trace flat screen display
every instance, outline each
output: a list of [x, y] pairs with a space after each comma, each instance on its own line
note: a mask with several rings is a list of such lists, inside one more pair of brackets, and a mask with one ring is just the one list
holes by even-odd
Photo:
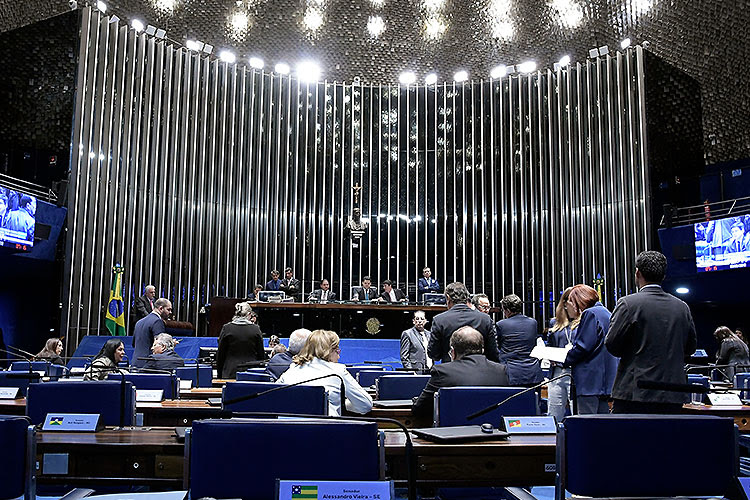
[[14, 248], [20, 250], [29, 250], [33, 247], [36, 218], [35, 218], [37, 201], [34, 196], [4, 187], [0, 187], [0, 246]]
[[735, 217], [730, 217], [694, 224], [696, 264], [697, 272], [706, 272], [748, 267], [750, 260], [750, 215], [744, 215]]

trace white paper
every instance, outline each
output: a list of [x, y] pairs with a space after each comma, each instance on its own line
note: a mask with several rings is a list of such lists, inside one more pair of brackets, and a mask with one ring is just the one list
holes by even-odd
[[554, 361], [562, 364], [566, 359], [569, 348], [564, 348], [541, 346], [538, 345], [533, 348], [529, 356], [539, 359]]

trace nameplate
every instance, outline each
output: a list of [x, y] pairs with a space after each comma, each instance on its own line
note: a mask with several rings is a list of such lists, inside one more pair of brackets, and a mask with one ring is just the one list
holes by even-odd
[[731, 393], [714, 393], [712, 394], [706, 394], [709, 400], [711, 405], [718, 406], [742, 406], [742, 402], [737, 394]]
[[191, 390], [193, 381], [190, 379], [180, 379], [179, 382], [179, 386], [180, 390]]
[[104, 426], [99, 424], [100, 414], [82, 414], [60, 413], [48, 413], [44, 421], [42, 428], [43, 431], [92, 432], [96, 432]]
[[0, 387], [0, 399], [4, 400], [8, 400], [17, 399], [23, 396], [19, 395], [20, 388], [16, 387]]
[[389, 500], [394, 498], [392, 481], [309, 481], [277, 480], [277, 500]]
[[161, 402], [163, 399], [163, 390], [161, 389], [156, 390], [154, 389], [147, 390], [143, 389], [136, 389], [136, 402]]
[[555, 434], [557, 430], [554, 417], [550, 416], [534, 416], [530, 417], [502, 417], [506, 432], [510, 434]]

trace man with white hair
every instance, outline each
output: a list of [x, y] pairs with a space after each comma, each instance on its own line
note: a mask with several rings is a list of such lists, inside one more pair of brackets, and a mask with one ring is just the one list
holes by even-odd
[[266, 367], [267, 372], [271, 375], [274, 380], [278, 379], [289, 367], [293, 361], [292, 357], [300, 352], [306, 343], [312, 331], [302, 328], [292, 332], [289, 338], [289, 345], [286, 352], [275, 354], [269, 361]]
[[177, 342], [170, 334], [162, 333], [155, 338], [151, 348], [152, 354], [147, 357], [148, 358], [143, 367], [144, 369], [167, 370], [172, 370], [176, 368], [184, 366], [184, 360], [173, 350]]

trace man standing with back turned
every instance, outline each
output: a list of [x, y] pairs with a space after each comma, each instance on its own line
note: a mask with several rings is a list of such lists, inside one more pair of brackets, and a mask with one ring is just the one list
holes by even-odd
[[641, 380], [681, 384], [686, 384], [684, 360], [694, 353], [696, 346], [696, 331], [689, 308], [683, 301], [665, 292], [660, 285], [666, 274], [667, 261], [665, 255], [655, 251], [645, 251], [637, 255], [635, 277], [639, 292], [620, 298], [613, 312], [605, 344], [610, 353], [621, 358], [612, 390], [613, 413], [679, 413], [686, 395], [681, 393], [639, 388], [637, 384]]

